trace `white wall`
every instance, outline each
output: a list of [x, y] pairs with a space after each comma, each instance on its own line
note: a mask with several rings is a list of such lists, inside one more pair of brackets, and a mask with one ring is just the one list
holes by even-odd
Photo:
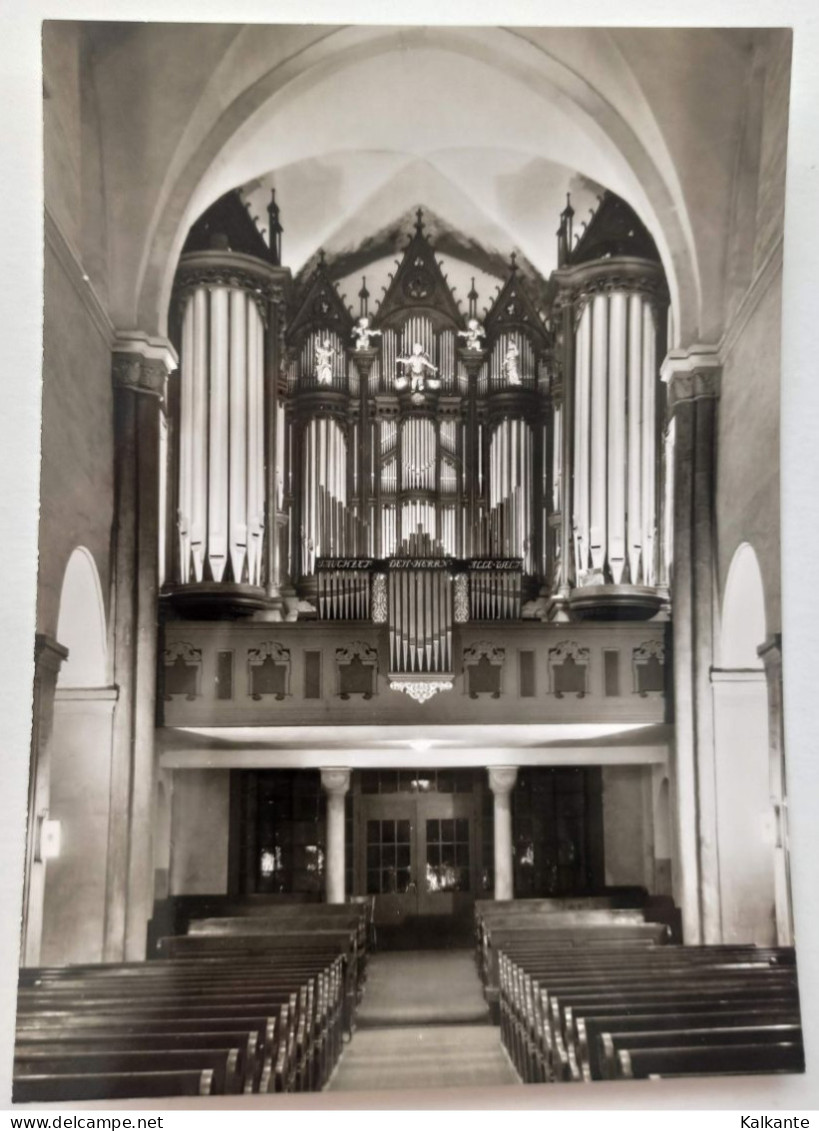
[[651, 766], [603, 766], [603, 813], [606, 885], [645, 885], [650, 891], [654, 891], [654, 827], [651, 794]]
[[172, 895], [191, 894], [223, 894], [227, 892], [230, 801], [230, 770], [191, 770], [174, 772], [171, 827], [170, 891]]

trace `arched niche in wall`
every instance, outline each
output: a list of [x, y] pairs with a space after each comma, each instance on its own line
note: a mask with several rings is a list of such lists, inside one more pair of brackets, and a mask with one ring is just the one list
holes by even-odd
[[117, 691], [109, 686], [105, 613], [99, 577], [94, 560], [87, 548], [77, 546], [69, 558], [62, 585], [57, 630], [58, 641], [69, 650], [57, 682], [49, 776], [48, 814], [60, 827], [60, 854], [47, 862], [40, 961], [47, 964], [102, 961], [106, 956], [103, 935], [107, 894], [112, 752], [112, 723]]
[[763, 666], [758, 650], [767, 639], [763, 582], [756, 553], [748, 543], [742, 543], [736, 550], [728, 571], [722, 608], [721, 629], [721, 667], [727, 669], [744, 669], [761, 670]]
[[58, 642], [68, 649], [68, 657], [62, 665], [57, 682], [58, 688], [104, 687], [107, 681], [107, 656], [105, 614], [99, 577], [92, 555], [83, 547], [77, 547], [72, 553], [66, 567], [61, 590], [57, 634]]
[[707, 941], [746, 942], [768, 945], [776, 943], [775, 856], [775, 809], [771, 797], [768, 696], [764, 667], [757, 651], [766, 640], [764, 589], [756, 552], [745, 542], [737, 548], [729, 568], [722, 605], [719, 657], [721, 666], [712, 670], [716, 807], [718, 851], [720, 927], [706, 925]]

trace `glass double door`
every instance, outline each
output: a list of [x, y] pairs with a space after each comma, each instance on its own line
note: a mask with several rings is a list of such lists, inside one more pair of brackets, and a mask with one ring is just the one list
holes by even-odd
[[375, 897], [375, 922], [381, 926], [399, 926], [413, 918], [467, 915], [474, 901], [477, 882], [477, 857], [475, 803], [472, 794], [429, 793], [412, 796], [361, 796], [360, 801], [356, 890]]

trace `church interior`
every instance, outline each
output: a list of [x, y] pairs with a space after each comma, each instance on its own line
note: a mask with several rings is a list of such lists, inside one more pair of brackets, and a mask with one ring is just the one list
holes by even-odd
[[[35, 679], [14, 1081], [15, 1101], [370, 1088], [802, 1071], [783, 732], [779, 445], [782, 255], [791, 38], [786, 30], [177, 25], [45, 21], [43, 30], [45, 218], [41, 500]], [[561, 1014], [560, 994], [592, 997], [645, 1002], [642, 1028], [590, 1014], [584, 1027]], [[413, 1068], [404, 1042], [421, 1026], [435, 1054]]]

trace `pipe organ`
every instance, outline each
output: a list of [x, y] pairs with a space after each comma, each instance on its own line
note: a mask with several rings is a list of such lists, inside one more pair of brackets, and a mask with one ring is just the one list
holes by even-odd
[[577, 335], [574, 406], [575, 442], [573, 520], [575, 578], [579, 587], [593, 582], [620, 585], [624, 580], [651, 587], [657, 583], [658, 564], [655, 551], [657, 452], [656, 390], [658, 322], [650, 298], [637, 292], [612, 291], [593, 293], [582, 307]]
[[181, 362], [174, 423], [176, 476], [163, 476], [175, 494], [176, 537], [166, 540], [174, 564], [163, 563], [164, 571], [182, 587], [237, 587], [241, 590], [261, 590], [265, 579], [264, 546], [268, 512], [265, 481], [266, 423], [265, 335], [270, 301], [278, 297], [274, 272], [247, 256], [216, 252], [183, 256], [178, 275], [176, 292]]
[[570, 204], [561, 217], [558, 267], [547, 287], [524, 278], [514, 259], [494, 300], [479, 319], [473, 287], [467, 316], [456, 302], [420, 219], [372, 319], [363, 287], [358, 322], [339, 294], [323, 254], [307, 280], [281, 301], [282, 268], [223, 249], [184, 255], [176, 282], [182, 378], [169, 439], [168, 479], [176, 493], [173, 565], [166, 588], [175, 599], [205, 588], [231, 602], [235, 586], [260, 591], [284, 615], [344, 619], [389, 619], [391, 666], [397, 674], [448, 675], [454, 610], [471, 619], [513, 619], [520, 616], [651, 616], [666, 602], [666, 544], [661, 521], [671, 495], [661, 467], [663, 396], [658, 379], [668, 301], [661, 264], [650, 236], [627, 205], [607, 193], [581, 238], [572, 244]]

